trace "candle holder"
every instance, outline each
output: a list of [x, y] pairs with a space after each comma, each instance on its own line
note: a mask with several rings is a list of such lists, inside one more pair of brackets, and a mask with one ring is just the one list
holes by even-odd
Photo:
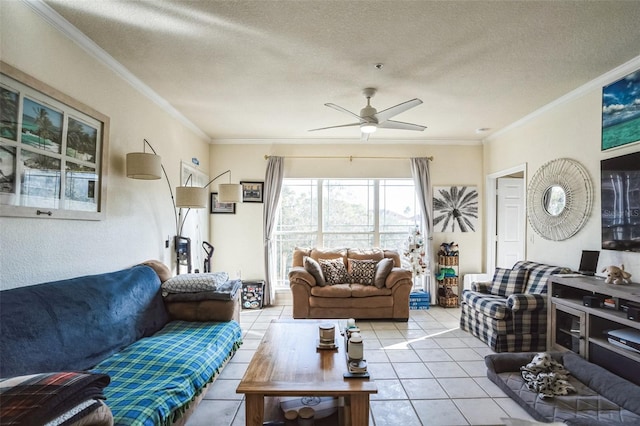
[[335, 338], [335, 324], [329, 323], [323, 323], [319, 325], [319, 337], [317, 341], [317, 349], [335, 349], [338, 347], [337, 342]]
[[347, 322], [347, 327], [343, 332], [345, 347], [345, 353], [348, 371], [343, 374], [343, 377], [348, 378], [369, 378], [370, 376], [367, 370], [367, 362], [364, 358], [363, 347], [363, 340], [359, 328], [355, 325], [355, 321], [350, 323], [349, 319]]

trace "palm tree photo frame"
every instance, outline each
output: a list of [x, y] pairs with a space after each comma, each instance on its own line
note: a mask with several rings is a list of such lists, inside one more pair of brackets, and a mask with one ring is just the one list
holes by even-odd
[[433, 232], [475, 232], [477, 227], [478, 213], [478, 195], [477, 186], [433, 186]]
[[106, 174], [108, 157], [109, 118], [103, 114], [4, 62], [0, 61], [0, 216], [26, 217], [60, 219], [101, 220], [106, 217]]

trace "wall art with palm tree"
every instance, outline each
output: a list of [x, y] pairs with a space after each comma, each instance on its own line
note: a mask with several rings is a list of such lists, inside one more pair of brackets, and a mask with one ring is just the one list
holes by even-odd
[[[108, 136], [109, 118], [85, 104], [79, 102], [4, 62], [0, 61], [0, 147], [0, 216], [101, 220], [105, 218], [105, 204], [103, 195], [106, 191], [106, 182], [102, 173], [108, 169]], [[50, 210], [41, 211], [42, 207]]]
[[23, 103], [22, 135], [21, 138], [22, 143], [48, 152], [61, 153], [62, 129], [62, 124], [63, 116], [62, 112], [25, 97]]
[[433, 197], [433, 222], [434, 232], [475, 232], [477, 226], [478, 212], [478, 192], [476, 186], [434, 186]]

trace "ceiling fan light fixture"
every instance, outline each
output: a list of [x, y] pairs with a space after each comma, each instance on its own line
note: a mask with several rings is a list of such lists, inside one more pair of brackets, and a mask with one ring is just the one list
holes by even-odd
[[396, 105], [379, 112], [375, 108], [371, 106], [371, 98], [376, 94], [376, 89], [372, 88], [365, 88], [362, 93], [366, 97], [367, 103], [365, 107], [361, 109], [359, 115], [333, 103], [325, 103], [326, 106], [349, 115], [356, 118], [358, 122], [334, 126], [323, 127], [316, 129], [312, 129], [309, 131], [321, 130], [359, 126], [361, 131], [361, 140], [367, 141], [370, 134], [376, 132], [378, 127], [389, 129], [403, 130], [424, 131], [426, 127], [420, 125], [391, 120], [392, 117], [419, 105], [423, 103], [418, 97]]
[[373, 123], [362, 123], [360, 127], [362, 133], [370, 134], [375, 132], [377, 129], [377, 124]]

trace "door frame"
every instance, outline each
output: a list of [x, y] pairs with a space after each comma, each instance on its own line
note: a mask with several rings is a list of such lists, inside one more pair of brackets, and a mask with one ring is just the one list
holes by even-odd
[[497, 211], [497, 179], [519, 173], [523, 173], [524, 184], [523, 187], [523, 194], [525, 218], [525, 227], [524, 231], [525, 245], [525, 260], [526, 258], [526, 252], [527, 230], [526, 223], [527, 199], [526, 195], [527, 189], [527, 164], [525, 163], [507, 169], [492, 173], [486, 176], [486, 196], [485, 203], [487, 207], [486, 222], [486, 273], [491, 275], [495, 272], [496, 256]]

